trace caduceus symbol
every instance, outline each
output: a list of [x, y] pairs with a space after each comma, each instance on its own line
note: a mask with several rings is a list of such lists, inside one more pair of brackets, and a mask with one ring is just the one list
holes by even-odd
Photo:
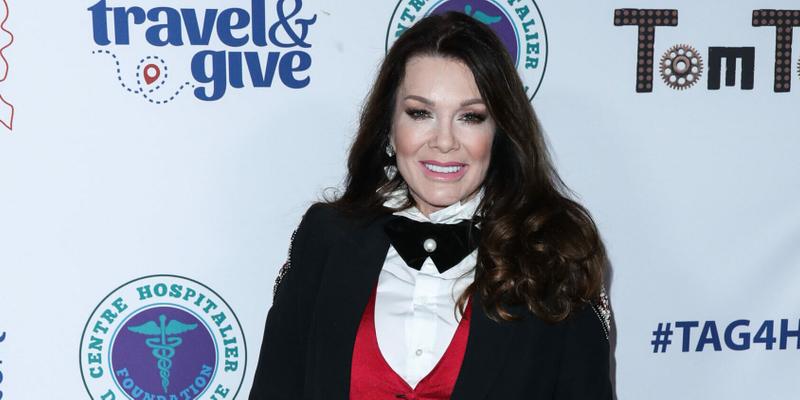
[[170, 369], [172, 365], [171, 360], [175, 353], [175, 348], [182, 343], [182, 337], [174, 336], [197, 328], [197, 324], [185, 324], [175, 320], [170, 320], [167, 324], [167, 317], [163, 314], [159, 316], [159, 324], [154, 321], [149, 321], [141, 325], [128, 327], [130, 331], [141, 334], [155, 336], [144, 340], [147, 346], [152, 349], [152, 354], [156, 358], [163, 389], [166, 394], [169, 383]]

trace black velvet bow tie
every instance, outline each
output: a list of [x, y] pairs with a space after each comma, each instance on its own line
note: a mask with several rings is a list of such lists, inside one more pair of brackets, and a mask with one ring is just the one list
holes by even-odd
[[459, 263], [477, 247], [479, 235], [479, 230], [472, 221], [467, 220], [454, 224], [438, 224], [427, 222], [420, 222], [398, 216], [387, 223], [384, 228], [392, 245], [407, 265], [419, 271], [426, 258], [431, 257], [438, 271], [442, 273]]

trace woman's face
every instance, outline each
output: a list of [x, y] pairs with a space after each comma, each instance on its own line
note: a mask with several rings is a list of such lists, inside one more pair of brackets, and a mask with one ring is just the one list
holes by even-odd
[[462, 200], [467, 200], [479, 190], [488, 170], [495, 125], [480, 94], [470, 69], [460, 61], [438, 56], [418, 56], [410, 58], [405, 68], [405, 76], [398, 89], [397, 99], [392, 121], [391, 142], [396, 151], [397, 169], [406, 182], [419, 210], [426, 215]]

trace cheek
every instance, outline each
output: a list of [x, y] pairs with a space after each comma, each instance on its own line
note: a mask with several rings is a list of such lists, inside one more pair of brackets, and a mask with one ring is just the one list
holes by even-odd
[[418, 132], [418, 128], [411, 127], [409, 123], [399, 122], [393, 127], [393, 131], [391, 135], [391, 140], [395, 149], [398, 162], [402, 162], [408, 158], [416, 154], [419, 149], [424, 143], [424, 135]]
[[486, 132], [465, 143], [469, 149], [471, 157], [473, 162], [481, 164], [482, 168], [485, 170], [489, 165], [491, 157], [491, 152], [494, 136], [491, 132]]

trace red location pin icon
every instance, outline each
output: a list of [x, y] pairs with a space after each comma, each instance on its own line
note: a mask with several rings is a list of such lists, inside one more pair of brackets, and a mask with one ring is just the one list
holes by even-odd
[[153, 64], [149, 64], [144, 67], [143, 72], [145, 82], [149, 85], [156, 81], [160, 75], [160, 69], [157, 65]]

